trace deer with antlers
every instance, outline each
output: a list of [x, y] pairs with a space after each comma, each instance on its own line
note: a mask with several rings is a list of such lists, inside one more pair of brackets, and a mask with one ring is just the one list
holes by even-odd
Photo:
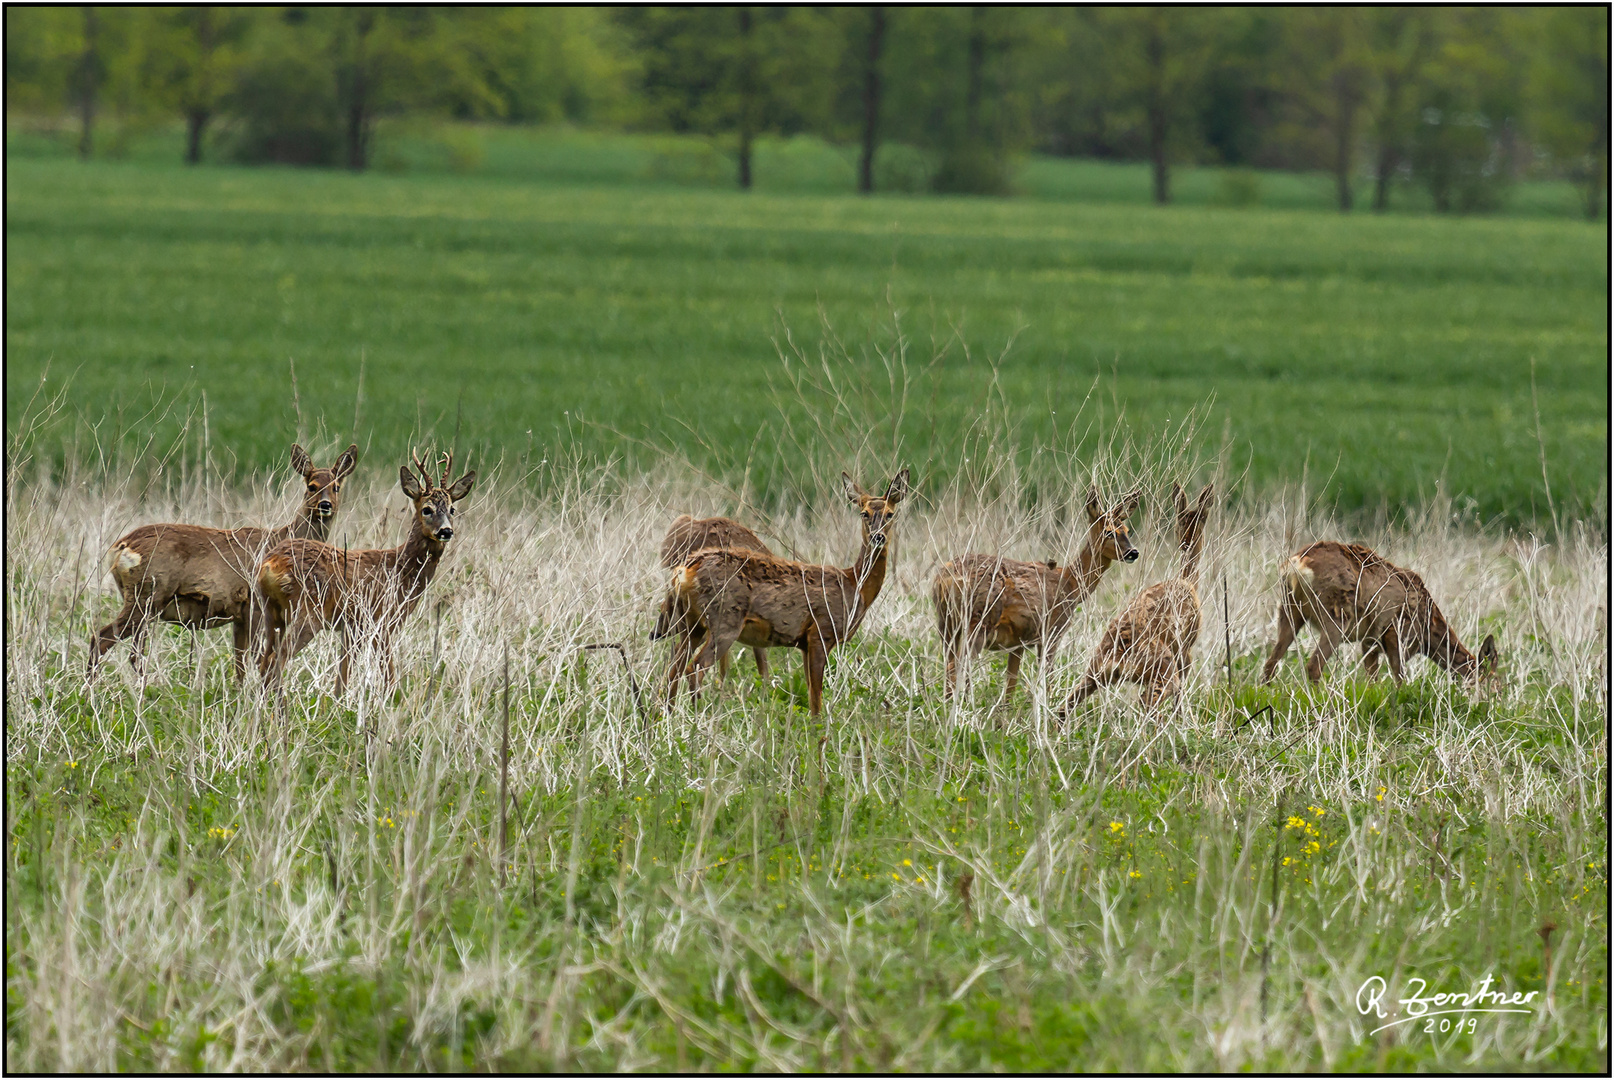
[[[701, 519], [685, 514], [677, 518], [668, 530], [661, 547], [660, 564], [665, 570], [682, 567], [695, 552], [713, 548], [725, 548], [755, 551], [771, 555], [772, 551], [753, 531], [737, 521], [722, 516]], [[683, 616], [673, 608], [677, 594], [671, 592], [664, 602], [650, 639], [655, 640], [667, 636]], [[766, 647], [756, 646], [752, 651], [759, 675], [765, 680], [770, 676]], [[726, 682], [730, 658], [726, 653], [719, 657], [719, 676]], [[674, 659], [680, 663], [688, 661], [686, 656]]]
[[1417, 573], [1395, 565], [1364, 546], [1325, 541], [1309, 545], [1289, 559], [1282, 571], [1282, 599], [1278, 615], [1278, 637], [1263, 669], [1262, 682], [1270, 682], [1300, 628], [1309, 622], [1319, 627], [1319, 642], [1305, 668], [1310, 681], [1320, 681], [1329, 658], [1342, 642], [1361, 642], [1363, 663], [1370, 678], [1376, 678], [1381, 657], [1386, 660], [1397, 683], [1404, 679], [1403, 657], [1422, 654], [1457, 677], [1475, 682], [1495, 671], [1499, 658], [1494, 635], [1486, 635], [1477, 658], [1463, 646]]
[[130, 662], [140, 672], [144, 635], [152, 618], [199, 630], [232, 624], [236, 680], [244, 675], [250, 643], [261, 625], [260, 606], [251, 593], [258, 562], [269, 549], [290, 538], [321, 540], [327, 536], [341, 503], [342, 482], [355, 468], [359, 447], [351, 444], [329, 468], [317, 468], [301, 445], [292, 444], [290, 462], [306, 483], [302, 504], [290, 524], [277, 528], [246, 527], [230, 530], [183, 524], [142, 525], [121, 537], [109, 552], [108, 567], [122, 594], [123, 605], [114, 620], [94, 633], [89, 646], [89, 671], [93, 673], [102, 656], [120, 640], [132, 637]]
[[969, 661], [986, 649], [1006, 651], [1008, 656], [1005, 698], [1013, 698], [1025, 650], [1035, 648], [1039, 667], [1046, 679], [1047, 659], [1056, 649], [1079, 605], [1090, 596], [1113, 561], [1134, 562], [1139, 556], [1130, 539], [1127, 522], [1141, 498], [1141, 489], [1128, 493], [1108, 511], [1103, 509], [1095, 486], [1089, 489], [1086, 504], [1088, 527], [1075, 563], [1062, 568], [1055, 562], [1026, 562], [973, 553], [946, 563], [935, 576], [931, 592], [946, 663], [944, 700], [951, 699]]
[[470, 494], [477, 475], [471, 470], [450, 485], [452, 453], [441, 458], [441, 478], [435, 481], [419, 456], [411, 455], [419, 480], [406, 465], [400, 468], [401, 491], [412, 501], [414, 513], [406, 541], [395, 548], [348, 551], [315, 540], [289, 539], [270, 551], [259, 566], [257, 580], [264, 599], [268, 637], [259, 665], [265, 680], [278, 687], [286, 666], [320, 630], [335, 626], [342, 634], [342, 653], [336, 692], [340, 696], [348, 681], [354, 634], [370, 634], [384, 656], [388, 688], [397, 684], [391, 641], [432, 581], [454, 532], [455, 504]]
[[[757, 551], [718, 548], [696, 552], [674, 573], [667, 610], [677, 616], [667, 631], [681, 635], [668, 674], [669, 696], [675, 696], [680, 679], [688, 678], [691, 695], [698, 698], [702, 673], [737, 641], [753, 647], [795, 647], [803, 652], [812, 715], [822, 713], [822, 690], [828, 653], [855, 633], [883, 587], [898, 506], [909, 494], [909, 474], [906, 467], [893, 478], [883, 496], [869, 494], [843, 472], [844, 495], [859, 511], [862, 521], [862, 545], [856, 562], [847, 568], [804, 564]], [[700, 647], [687, 671], [683, 659]]]
[[1135, 597], [1108, 625], [1081, 681], [1057, 713], [1062, 724], [1071, 709], [1104, 686], [1123, 681], [1143, 685], [1142, 704], [1150, 709], [1162, 698], [1178, 694], [1201, 626], [1201, 608], [1197, 590], [1199, 561], [1204, 545], [1204, 527], [1213, 503], [1213, 485], [1207, 485], [1191, 507], [1181, 487], [1174, 483], [1172, 492], [1182, 564], [1179, 576], [1150, 586]]

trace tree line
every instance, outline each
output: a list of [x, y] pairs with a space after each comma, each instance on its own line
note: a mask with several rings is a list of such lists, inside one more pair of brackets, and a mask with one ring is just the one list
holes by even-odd
[[856, 149], [861, 192], [892, 185], [881, 169], [893, 146], [917, 150], [922, 186], [939, 192], [1004, 193], [1014, 156], [1025, 151], [1150, 162], [1154, 199], [1169, 203], [1173, 166], [1192, 163], [1329, 171], [1343, 212], [1355, 207], [1360, 179], [1368, 179], [1373, 209], [1387, 209], [1397, 180], [1425, 185], [1439, 211], [1485, 211], [1522, 175], [1555, 175], [1577, 182], [1589, 217], [1600, 214], [1609, 150], [1608, 10], [1603, 7], [866, 7], [746, 6], [577, 8], [318, 7], [9, 7], [6, 11], [6, 94], [10, 113], [70, 120], [82, 155], [93, 154], [100, 124], [122, 131], [183, 119], [187, 162], [213, 154], [234, 160], [367, 168], [379, 119], [413, 113], [508, 123], [568, 122], [599, 127], [705, 134], [732, 153], [739, 187], [751, 186], [753, 146], [764, 135], [810, 134]]

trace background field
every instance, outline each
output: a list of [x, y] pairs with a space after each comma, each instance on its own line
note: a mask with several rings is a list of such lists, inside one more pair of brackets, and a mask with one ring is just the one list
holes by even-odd
[[[813, 359], [832, 329], [872, 384], [886, 378], [873, 350], [895, 351], [897, 312], [915, 378], [893, 452], [939, 480], [958, 458], [959, 438], [990, 399], [1024, 453], [1051, 441], [1082, 454], [1113, 432], [1121, 409], [1130, 433], [1158, 432], [1198, 407], [1201, 433], [1257, 491], [1301, 482], [1341, 508], [1401, 512], [1441, 492], [1481, 519], [1544, 520], [1546, 503], [1529, 372], [1535, 358], [1542, 442], [1554, 497], [1564, 517], [1606, 516], [1607, 225], [1532, 217], [1459, 219], [1182, 205], [1165, 209], [1120, 203], [1114, 166], [1027, 165], [1025, 187], [1094, 201], [856, 197], [769, 190], [769, 157], [759, 158], [760, 192], [701, 190], [699, 145], [673, 139], [486, 144], [465, 152], [471, 175], [456, 174], [439, 138], [394, 141], [403, 172], [392, 176], [173, 166], [140, 159], [79, 164], [21, 136], [7, 162], [7, 407], [12, 436], [46, 368], [71, 409], [31, 446], [47, 458], [92, 454], [130, 438], [167, 447], [189, 416], [188, 447], [252, 469], [279, 462], [296, 434], [355, 435], [369, 457], [396, 459], [427, 429], [479, 456], [545, 460], [563, 452], [656, 459], [618, 431], [671, 448], [733, 481], [743, 473], [763, 499], [795, 497], [780, 480], [784, 422], [803, 420], [793, 394], [776, 408], [769, 389], [785, 385], [776, 343], [788, 335]], [[1306, 178], [1266, 179], [1265, 192], [1303, 191]], [[829, 171], [823, 147], [793, 151]]]

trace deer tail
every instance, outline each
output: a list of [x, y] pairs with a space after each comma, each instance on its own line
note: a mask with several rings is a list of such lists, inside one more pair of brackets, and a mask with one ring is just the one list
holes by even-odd
[[1285, 591], [1292, 597], [1298, 597], [1303, 590], [1310, 588], [1316, 575], [1299, 554], [1290, 557], [1282, 569], [1281, 574]]

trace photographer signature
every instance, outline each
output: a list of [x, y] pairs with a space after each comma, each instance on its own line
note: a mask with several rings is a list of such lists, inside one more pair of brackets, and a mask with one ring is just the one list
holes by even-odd
[[[1407, 981], [1411, 994], [1395, 1001], [1408, 1014], [1373, 1029], [1368, 1035], [1402, 1024], [1424, 1019], [1428, 1021], [1425, 1030], [1429, 1033], [1450, 1031], [1454, 1024], [1458, 1030], [1476, 1031], [1477, 1019], [1469, 1014], [1492, 1013], [1530, 1013], [1532, 1009], [1516, 1007], [1530, 1004], [1541, 991], [1509, 992], [1490, 989], [1495, 977], [1488, 974], [1471, 993], [1449, 992], [1423, 996], [1428, 984], [1425, 980], [1414, 977]], [[1384, 1008], [1388, 985], [1382, 977], [1376, 975], [1367, 979], [1358, 990], [1355, 1002], [1360, 1013], [1386, 1020], [1402, 1010], [1393, 1009], [1388, 1012]], [[1432, 1018], [1459, 1014], [1464, 1017], [1455, 1021], [1448, 1019], [1437, 1022]]]

